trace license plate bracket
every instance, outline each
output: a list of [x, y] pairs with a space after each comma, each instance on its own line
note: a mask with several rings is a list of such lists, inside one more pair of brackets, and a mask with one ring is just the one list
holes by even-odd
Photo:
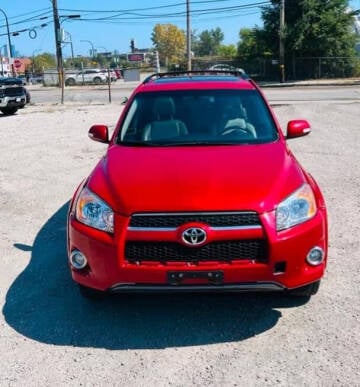
[[180, 285], [183, 281], [190, 280], [203, 280], [209, 283], [209, 284], [213, 284], [218, 285], [223, 284], [223, 280], [224, 276], [222, 271], [217, 270], [215, 271], [169, 271], [167, 274], [168, 283], [172, 285]]

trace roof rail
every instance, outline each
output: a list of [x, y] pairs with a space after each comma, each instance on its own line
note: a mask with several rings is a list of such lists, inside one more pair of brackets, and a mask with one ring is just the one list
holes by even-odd
[[232, 75], [240, 78], [245, 80], [249, 80], [249, 76], [243, 71], [239, 70], [190, 70], [186, 71], [182, 71], [164, 72], [156, 73], [152, 74], [144, 79], [142, 83], [145, 84], [149, 82], [154, 79], [166, 78], [167, 77], [188, 76], [190, 78], [195, 75]]

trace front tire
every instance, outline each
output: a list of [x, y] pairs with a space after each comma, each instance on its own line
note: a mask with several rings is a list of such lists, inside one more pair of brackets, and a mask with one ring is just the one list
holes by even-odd
[[315, 282], [305, 286], [290, 290], [289, 290], [288, 294], [295, 297], [310, 297], [318, 292], [320, 285], [321, 280]]
[[8, 108], [4, 108], [0, 109], [3, 114], [6, 115], [12, 115], [16, 113], [18, 109], [17, 107], [6, 107]]
[[95, 85], [100, 85], [102, 82], [101, 78], [97, 77], [95, 77], [93, 81]]

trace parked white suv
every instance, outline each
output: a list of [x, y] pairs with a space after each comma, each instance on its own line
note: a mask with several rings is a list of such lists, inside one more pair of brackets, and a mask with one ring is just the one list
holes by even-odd
[[85, 69], [76, 73], [68, 74], [65, 75], [65, 84], [69, 86], [74, 86], [72, 85], [79, 84], [90, 83], [98, 85], [107, 82], [107, 73], [100, 69]]

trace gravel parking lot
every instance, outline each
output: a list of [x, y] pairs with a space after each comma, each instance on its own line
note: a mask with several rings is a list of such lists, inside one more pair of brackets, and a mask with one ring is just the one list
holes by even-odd
[[0, 299], [2, 310], [0, 321], [0, 386], [316, 386], [360, 386], [360, 341], [359, 273], [360, 247], [360, 141], [359, 118], [360, 100], [346, 103], [320, 102], [283, 103], [273, 106], [284, 129], [289, 118], [306, 118], [312, 123], [313, 133], [309, 136], [289, 142], [289, 146], [320, 184], [328, 204], [330, 227], [330, 249], [328, 269], [319, 292], [308, 303], [276, 295], [224, 295], [120, 296], [93, 303], [81, 298], [76, 287], [72, 282], [67, 268], [65, 222], [68, 202], [77, 184], [86, 176], [105, 149], [105, 145], [89, 141], [87, 131], [92, 123], [107, 123], [113, 129], [121, 109], [121, 104], [63, 105], [35, 104], [10, 117], [0, 116], [1, 131], [0, 145]]

